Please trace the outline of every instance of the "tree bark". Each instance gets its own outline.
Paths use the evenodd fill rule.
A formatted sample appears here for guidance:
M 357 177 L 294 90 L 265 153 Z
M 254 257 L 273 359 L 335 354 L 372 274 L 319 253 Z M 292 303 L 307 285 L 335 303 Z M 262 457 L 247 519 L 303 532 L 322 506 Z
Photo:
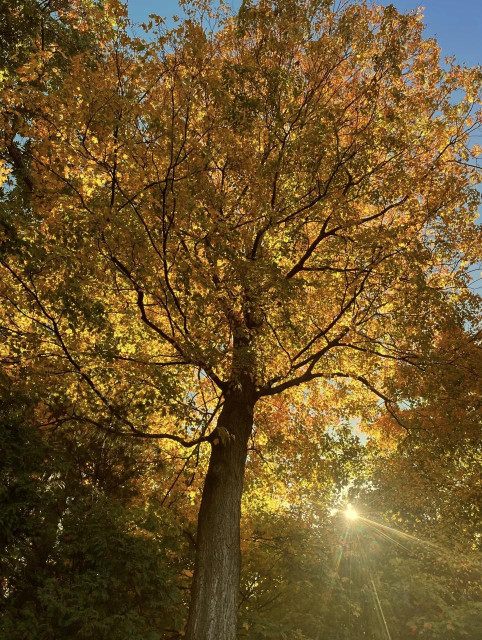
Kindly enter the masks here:
M 248 440 L 252 430 L 255 399 L 254 387 L 228 392 L 211 443 L 212 448 L 209 466 L 205 481 L 198 520 L 195 566 L 188 623 L 186 631 L 186 640 L 234 640 L 236 635 L 236 624 L 239 592 L 241 559 L 240 548 L 240 527 L 241 501 Z

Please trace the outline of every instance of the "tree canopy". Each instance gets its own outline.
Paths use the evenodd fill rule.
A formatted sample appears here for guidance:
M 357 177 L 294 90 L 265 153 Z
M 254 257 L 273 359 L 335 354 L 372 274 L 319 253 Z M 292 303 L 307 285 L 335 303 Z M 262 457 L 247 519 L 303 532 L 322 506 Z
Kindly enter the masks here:
M 459 474 L 473 478 L 479 405 L 475 390 L 480 299 L 471 288 L 471 269 L 480 259 L 480 227 L 476 226 L 479 176 L 470 137 L 480 124 L 481 70 L 440 63 L 437 42 L 422 38 L 422 15 L 355 1 L 335 5 L 325 0 L 244 1 L 237 15 L 201 0 L 184 5 L 188 16 L 171 30 L 153 15 L 146 38 L 131 34 L 123 4 L 76 0 L 65 4 L 19 3 L 3 11 L 2 29 L 20 31 L 24 44 L 2 62 L 2 199 L 0 349 L 7 387 L 21 383 L 32 428 L 65 432 L 94 456 L 98 442 L 109 441 L 113 460 L 151 448 L 172 460 L 182 458 L 180 470 L 169 466 L 174 481 L 200 463 L 206 474 L 205 486 L 192 470 L 192 502 L 201 495 L 188 640 L 234 639 L 239 577 L 239 525 L 244 469 L 248 462 L 247 490 L 266 496 L 271 481 L 293 506 L 352 477 L 341 462 L 327 486 L 324 448 L 338 448 L 325 429 L 338 430 L 345 445 L 355 424 L 360 424 L 394 455 L 393 466 L 399 479 L 417 475 L 438 454 L 457 488 Z M 450 495 L 444 504 L 412 498 L 426 519 L 454 504 Z M 42 22 L 19 22 L 20 16 L 42 11 Z M 54 532 L 63 516 L 52 519 Z

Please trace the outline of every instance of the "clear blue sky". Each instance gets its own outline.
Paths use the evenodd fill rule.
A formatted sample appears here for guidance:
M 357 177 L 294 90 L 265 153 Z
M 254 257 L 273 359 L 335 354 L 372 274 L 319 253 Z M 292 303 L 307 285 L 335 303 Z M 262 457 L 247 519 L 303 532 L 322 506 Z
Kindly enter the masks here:
M 436 37 L 442 48 L 442 56 L 448 56 L 455 55 L 458 61 L 473 65 L 482 64 L 482 0 L 391 0 L 394 5 L 401 11 L 407 11 L 421 5 L 425 8 L 426 37 Z M 167 18 L 178 12 L 177 0 L 129 0 L 129 13 L 132 20 L 139 22 L 147 21 L 148 15 L 154 13 Z M 241 0 L 231 0 L 233 6 L 239 6 Z M 389 4 L 390 0 L 378 0 L 380 4 Z

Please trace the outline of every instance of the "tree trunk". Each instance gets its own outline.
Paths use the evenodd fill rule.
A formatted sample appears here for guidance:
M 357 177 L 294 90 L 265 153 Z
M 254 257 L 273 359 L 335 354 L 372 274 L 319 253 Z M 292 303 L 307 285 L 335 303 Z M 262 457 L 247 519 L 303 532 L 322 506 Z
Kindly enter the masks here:
M 247 453 L 247 443 L 252 430 L 255 399 L 254 388 L 228 392 L 214 435 L 209 466 L 205 481 L 198 519 L 198 525 L 195 566 L 188 623 L 186 633 L 186 640 L 234 640 L 236 635 L 236 623 L 239 593 L 241 557 L 240 552 L 240 519 L 243 482 Z

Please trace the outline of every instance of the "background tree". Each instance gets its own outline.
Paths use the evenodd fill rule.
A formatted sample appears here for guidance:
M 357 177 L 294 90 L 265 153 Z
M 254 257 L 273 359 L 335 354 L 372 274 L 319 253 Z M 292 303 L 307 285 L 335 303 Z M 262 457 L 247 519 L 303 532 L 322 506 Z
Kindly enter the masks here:
M 191 545 L 183 530 L 188 528 L 191 508 L 180 510 L 173 505 L 168 509 L 164 496 L 171 483 L 176 461 L 136 441 L 120 442 L 107 435 L 81 426 L 51 431 L 32 429 L 34 398 L 23 395 L 21 387 L 2 379 L 0 410 L 0 487 L 0 578 L 1 582 L 0 636 L 17 640 L 60 638 L 130 638 L 158 640 L 176 637 L 183 623 L 187 577 L 183 572 L 189 565 Z
M 402 394 L 392 380 L 398 363 L 405 363 L 415 378 L 431 358 L 431 345 L 448 322 L 460 328 L 474 317 L 475 298 L 469 294 L 468 266 L 478 258 L 476 170 L 469 161 L 468 136 L 476 126 L 481 72 L 455 66 L 440 68 L 436 42 L 422 39 L 420 16 L 354 1 L 335 8 L 327 1 L 244 2 L 236 17 L 197 2 L 186 21 L 169 33 L 156 19 L 156 40 L 128 37 L 123 6 L 112 3 L 99 20 L 101 9 L 84 5 L 87 19 L 80 23 L 95 34 L 93 46 L 68 59 L 66 72 L 48 65 L 49 52 L 35 52 L 16 74 L 5 78 L 1 95 L 7 141 L 20 137 L 29 159 L 20 168 L 29 203 L 11 208 L 18 243 L 2 258 L 4 359 L 13 377 L 26 376 L 29 386 L 43 389 L 35 414 L 41 424 L 88 425 L 119 436 L 162 439 L 170 446 L 196 447 L 208 441 L 211 450 L 199 514 L 188 639 L 234 639 L 240 570 L 239 527 L 244 470 L 253 427 L 269 441 L 275 426 L 269 420 L 271 398 L 289 392 L 285 413 L 308 402 L 331 411 L 372 418 L 385 409 L 404 430 L 397 403 Z M 3 195 L 9 203 L 19 167 L 6 143 L 3 174 L 14 176 Z M 305 428 L 315 440 L 323 435 L 307 408 Z
M 480 590 L 479 490 L 478 484 L 480 440 L 479 347 L 459 334 L 451 342 L 445 334 L 433 348 L 433 362 L 413 386 L 413 376 L 402 367 L 394 384 L 412 406 L 402 412 L 404 423 L 411 426 L 408 436 L 389 414 L 363 428 L 375 435 L 362 447 L 348 426 L 344 435 L 339 426 L 335 440 L 325 431 L 326 447 L 314 443 L 306 427 L 300 434 L 297 410 L 290 428 L 280 425 L 278 438 L 273 435 L 263 448 L 264 455 L 248 462 L 245 495 L 242 598 L 238 636 L 242 638 L 377 639 L 381 638 L 434 637 L 450 640 L 459 637 L 478 638 L 481 617 Z M 348 500 L 355 502 L 360 517 L 348 521 L 344 512 Z M 302 453 L 296 458 L 290 450 L 290 443 L 280 439 L 281 434 L 296 441 Z

